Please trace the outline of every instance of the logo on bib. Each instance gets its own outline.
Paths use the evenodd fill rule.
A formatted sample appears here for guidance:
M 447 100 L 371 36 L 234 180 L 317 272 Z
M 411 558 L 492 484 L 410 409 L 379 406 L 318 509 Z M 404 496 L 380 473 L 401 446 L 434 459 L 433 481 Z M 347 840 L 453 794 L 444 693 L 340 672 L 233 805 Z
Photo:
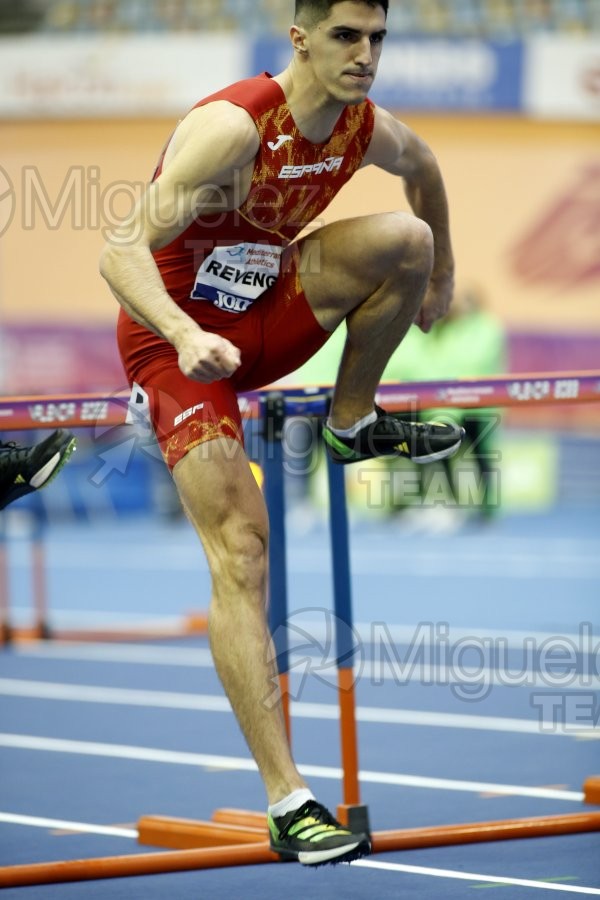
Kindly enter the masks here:
M 251 306 L 253 301 L 235 295 L 227 294 L 221 291 L 217 291 L 217 298 L 213 301 L 213 305 L 220 309 L 235 313 L 246 312 L 249 307 Z

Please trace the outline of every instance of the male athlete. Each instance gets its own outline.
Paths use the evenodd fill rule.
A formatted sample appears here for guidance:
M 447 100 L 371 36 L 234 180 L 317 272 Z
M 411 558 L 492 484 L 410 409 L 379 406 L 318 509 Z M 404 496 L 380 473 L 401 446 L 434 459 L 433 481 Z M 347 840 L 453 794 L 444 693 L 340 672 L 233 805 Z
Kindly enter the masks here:
M 265 505 L 244 453 L 237 393 L 269 384 L 302 365 L 345 317 L 348 337 L 324 434 L 330 454 L 341 464 L 391 453 L 423 462 L 448 456 L 458 448 L 463 433 L 457 427 L 403 422 L 374 406 L 374 397 L 384 366 L 414 320 L 425 331 L 447 311 L 453 288 L 453 265 L 445 190 L 437 164 L 430 150 L 412 131 L 366 99 L 377 70 L 385 34 L 388 0 L 297 0 L 295 21 L 290 30 L 293 58 L 283 73 L 247 79 L 199 102 L 177 127 L 160 160 L 153 180 L 132 219 L 115 230 L 102 255 L 101 270 L 122 307 L 118 328 L 121 353 L 136 402 L 148 405 L 159 443 L 187 513 L 203 543 L 211 571 L 210 641 L 215 664 L 268 792 L 271 845 L 284 858 L 310 865 L 351 860 L 370 851 L 368 836 L 342 827 L 315 799 L 292 761 L 280 709 L 264 704 L 276 677 L 265 615 L 268 526 Z M 399 212 L 362 216 L 324 226 L 295 241 L 357 169 L 372 163 L 401 178 L 414 215 Z

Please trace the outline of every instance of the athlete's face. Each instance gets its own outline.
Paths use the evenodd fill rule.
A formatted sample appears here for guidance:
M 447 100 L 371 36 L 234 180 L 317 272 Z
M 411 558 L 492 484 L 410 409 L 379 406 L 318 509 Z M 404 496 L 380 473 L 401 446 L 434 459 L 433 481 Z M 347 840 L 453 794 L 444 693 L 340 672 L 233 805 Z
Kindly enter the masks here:
M 370 89 L 375 77 L 386 32 L 386 19 L 384 9 L 379 4 L 372 6 L 360 0 L 345 0 L 332 6 L 329 16 L 304 32 L 304 47 L 316 78 L 329 94 L 338 101 L 351 105 L 362 102 Z

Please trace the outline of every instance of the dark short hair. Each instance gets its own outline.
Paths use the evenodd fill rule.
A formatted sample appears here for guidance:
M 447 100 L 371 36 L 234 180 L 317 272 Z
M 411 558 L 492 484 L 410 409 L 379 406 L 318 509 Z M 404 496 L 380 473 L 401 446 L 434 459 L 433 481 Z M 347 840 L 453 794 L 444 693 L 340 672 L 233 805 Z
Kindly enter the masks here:
M 342 0 L 296 0 L 295 9 L 295 22 L 301 19 L 305 20 L 307 24 L 313 25 L 328 17 L 331 9 L 337 3 L 342 2 Z M 382 6 L 387 18 L 388 11 L 389 0 L 363 0 L 370 6 Z

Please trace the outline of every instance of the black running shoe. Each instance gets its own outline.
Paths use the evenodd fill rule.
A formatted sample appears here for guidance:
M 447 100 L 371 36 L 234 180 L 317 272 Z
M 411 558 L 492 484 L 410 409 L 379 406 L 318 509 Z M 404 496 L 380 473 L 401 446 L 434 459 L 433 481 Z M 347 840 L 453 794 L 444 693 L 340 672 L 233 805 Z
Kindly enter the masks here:
M 323 428 L 323 436 L 329 454 L 335 462 L 345 464 L 387 455 L 406 457 L 417 463 L 429 463 L 451 456 L 457 451 L 465 434 L 464 428 L 454 424 L 430 423 L 420 423 L 402 420 L 376 406 L 377 417 L 376 421 L 360 430 L 354 438 L 348 439 L 342 438 L 333 433 L 327 422 Z
M 14 442 L 6 443 L 0 442 L 0 509 L 6 507 L 9 503 L 45 486 L 55 477 L 71 455 L 76 445 L 76 440 L 71 432 L 59 429 L 43 441 L 32 447 L 21 447 Z
M 311 799 L 300 808 L 280 818 L 273 818 L 269 813 L 268 820 L 271 848 L 284 860 L 296 860 L 305 865 L 315 866 L 348 862 L 369 854 L 371 849 L 369 836 L 364 833 L 354 833 L 340 825 L 324 806 Z

